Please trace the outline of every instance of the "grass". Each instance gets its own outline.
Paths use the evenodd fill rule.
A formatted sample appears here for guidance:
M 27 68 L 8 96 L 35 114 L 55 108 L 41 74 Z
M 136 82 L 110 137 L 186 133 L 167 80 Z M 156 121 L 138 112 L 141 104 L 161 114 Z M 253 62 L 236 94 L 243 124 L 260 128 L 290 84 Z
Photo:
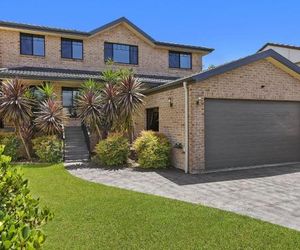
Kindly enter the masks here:
M 110 187 L 85 181 L 72 176 L 60 164 L 49 166 L 21 166 L 23 172 L 30 182 L 30 186 L 33 194 L 41 199 L 42 204 L 48 206 L 55 214 L 54 220 L 48 223 L 44 228 L 48 237 L 45 244 L 45 249 L 170 249 L 299 249 L 300 243 L 300 233 L 296 231 L 250 218 L 219 210 L 202 206 Z

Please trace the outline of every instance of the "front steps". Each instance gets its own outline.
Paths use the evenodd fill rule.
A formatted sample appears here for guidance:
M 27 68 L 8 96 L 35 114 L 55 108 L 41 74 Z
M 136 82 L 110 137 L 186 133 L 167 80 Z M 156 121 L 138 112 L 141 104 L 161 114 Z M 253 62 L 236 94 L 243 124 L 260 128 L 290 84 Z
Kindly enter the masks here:
M 81 162 L 88 161 L 90 157 L 89 151 L 87 145 L 85 137 L 81 127 L 79 126 L 67 126 L 69 127 L 65 127 L 65 156 L 64 158 L 65 162 Z

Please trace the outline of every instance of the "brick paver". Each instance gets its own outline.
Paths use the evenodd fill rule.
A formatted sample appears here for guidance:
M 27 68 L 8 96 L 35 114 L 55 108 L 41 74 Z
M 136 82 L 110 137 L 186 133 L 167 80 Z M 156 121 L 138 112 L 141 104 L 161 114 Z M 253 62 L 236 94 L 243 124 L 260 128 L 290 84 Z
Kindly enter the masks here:
M 135 170 L 130 168 L 111 170 L 99 168 L 93 168 L 83 165 L 79 166 L 71 166 L 67 167 L 70 173 L 78 177 L 94 182 L 136 191 L 194 203 L 197 203 L 253 217 L 295 229 L 300 230 L 300 165 L 281 166 L 270 168 L 264 168 L 196 175 L 188 175 L 178 170 L 173 169 L 153 171 L 149 171 Z

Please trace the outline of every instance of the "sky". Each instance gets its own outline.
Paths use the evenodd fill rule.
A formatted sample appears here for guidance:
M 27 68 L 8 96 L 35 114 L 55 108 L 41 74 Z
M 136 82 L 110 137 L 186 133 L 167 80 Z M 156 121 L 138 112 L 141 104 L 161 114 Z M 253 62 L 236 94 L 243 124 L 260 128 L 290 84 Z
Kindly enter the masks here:
M 47 1 L 43 0 L 36 1 L 32 0 L 0 0 L 0 20 L 11 21 L 87 31 L 94 29 L 118 18 L 124 16 L 134 23 L 140 28 L 155 39 L 161 41 L 203 46 L 216 49 L 212 53 L 204 57 L 204 69 L 209 66 L 222 64 L 254 53 L 267 42 L 273 42 L 300 45 L 300 1 L 294 0 L 243 0 L 212 1 L 180 0 L 167 1 L 159 0 L 128 0 L 124 1 L 118 0 L 111 1 L 91 0 L 51 0 Z

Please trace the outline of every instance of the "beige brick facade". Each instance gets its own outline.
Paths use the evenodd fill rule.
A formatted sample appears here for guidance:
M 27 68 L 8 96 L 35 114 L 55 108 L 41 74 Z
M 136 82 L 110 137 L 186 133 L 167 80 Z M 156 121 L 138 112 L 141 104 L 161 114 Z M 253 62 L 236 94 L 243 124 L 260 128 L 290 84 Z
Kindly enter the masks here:
M 195 72 L 199 72 L 202 68 L 202 55 L 201 51 L 193 52 L 192 57 L 192 70 L 180 69 L 170 69 L 168 59 L 168 51 L 173 49 L 156 46 L 152 44 L 144 38 L 139 36 L 123 24 L 121 24 L 89 37 L 75 37 L 78 39 L 83 39 L 83 45 L 84 55 L 82 60 L 65 59 L 61 58 L 61 37 L 68 38 L 73 37 L 61 34 L 53 34 L 34 31 L 22 31 L 28 33 L 33 33 L 45 35 L 45 57 L 20 55 L 20 30 L 8 30 L 0 27 L 0 67 L 8 67 L 25 66 L 40 67 L 61 68 L 83 70 L 97 70 L 101 71 L 105 69 L 104 56 L 104 41 L 108 42 L 137 45 L 139 52 L 139 65 L 129 65 L 117 64 L 116 67 L 128 67 L 133 68 L 136 72 L 141 74 L 175 76 L 184 76 Z M 186 51 L 177 48 L 174 50 Z
M 205 98 L 232 99 L 262 100 L 295 101 L 300 101 L 300 81 L 265 59 L 238 68 L 219 75 L 214 76 L 200 82 L 189 85 L 189 168 L 191 173 L 198 173 L 205 169 L 205 149 L 204 106 Z M 147 98 L 146 108 L 153 107 L 159 107 L 159 112 L 160 132 L 164 133 L 169 137 L 173 144 L 176 142 L 184 143 L 184 93 L 182 85 L 175 89 L 167 90 L 149 95 Z M 182 169 L 184 168 L 183 164 L 184 156 L 183 150 L 177 149 L 173 149 L 173 163 L 175 167 Z M 137 120 L 137 131 L 141 130 L 145 124 L 145 116 Z M 168 98 L 172 98 L 174 105 L 170 107 L 168 102 Z M 200 103 L 196 103 L 199 97 L 201 98 Z
M 146 109 L 148 108 L 159 107 L 159 131 L 165 134 L 170 140 L 173 146 L 177 143 L 183 144 L 184 138 L 184 95 L 183 88 L 178 88 L 162 92 L 152 95 L 146 96 L 145 109 L 141 113 L 141 115 L 136 119 L 135 130 L 137 135 L 141 130 L 146 129 Z M 182 149 L 178 149 L 172 148 L 172 165 L 178 168 L 183 169 L 184 153 Z M 170 97 L 174 106 L 170 107 L 169 100 Z

